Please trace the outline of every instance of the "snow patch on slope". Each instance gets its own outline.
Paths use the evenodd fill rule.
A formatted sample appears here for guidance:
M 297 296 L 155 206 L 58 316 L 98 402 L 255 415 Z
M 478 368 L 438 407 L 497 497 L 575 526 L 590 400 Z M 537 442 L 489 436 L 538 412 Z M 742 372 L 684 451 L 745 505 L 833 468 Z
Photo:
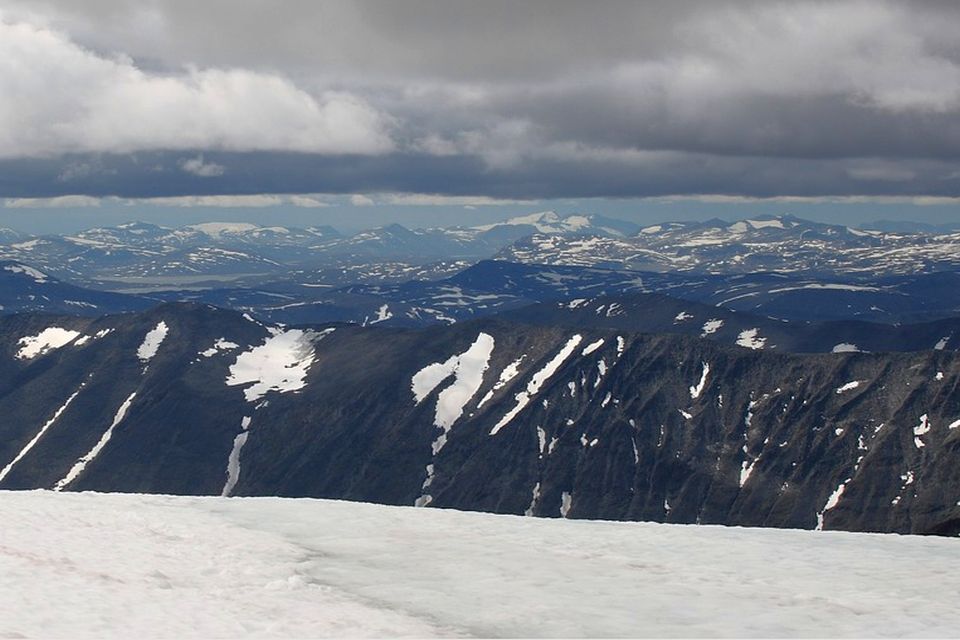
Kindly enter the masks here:
M 35 268 L 20 264 L 14 264 L 12 265 L 7 265 L 3 268 L 9 272 L 20 274 L 27 276 L 34 280 L 38 284 L 45 284 L 48 280 L 48 276 Z
M 841 386 L 836 388 L 835 393 L 839 395 L 851 390 L 855 389 L 859 387 L 862 381 L 855 380 L 846 383 Z
M 697 399 L 703 391 L 706 385 L 707 379 L 710 369 L 708 362 L 702 362 L 702 371 L 700 379 L 696 385 L 689 387 L 689 392 L 692 399 Z
M 20 348 L 16 354 L 16 359 L 31 359 L 67 345 L 79 336 L 81 332 L 57 327 L 48 327 L 36 335 L 19 338 L 18 344 Z
M 710 319 L 704 323 L 701 329 L 701 337 L 705 337 L 715 333 L 723 326 L 724 322 L 722 319 Z
M 219 352 L 239 348 L 239 344 L 226 340 L 223 336 L 215 341 L 215 343 L 209 348 L 197 354 L 205 358 L 209 358 L 215 355 Z
M 860 352 L 859 346 L 849 343 L 839 343 L 832 348 L 832 353 L 841 353 Z
M 137 355 L 140 360 L 145 363 L 151 360 L 155 355 L 168 334 L 169 328 L 164 321 L 160 321 L 152 330 L 147 333 L 142 343 L 137 350 Z
M 229 386 L 251 385 L 243 390 L 247 402 L 255 402 L 271 391 L 283 393 L 300 390 L 306 386 L 306 377 L 315 359 L 313 344 L 315 340 L 330 334 L 334 329 L 326 329 L 319 334 L 297 329 L 285 330 L 278 330 L 266 339 L 264 343 L 238 355 L 236 362 L 230 366 L 225 384 Z
M 736 341 L 737 345 L 754 350 L 763 349 L 768 339 L 758 336 L 759 330 L 758 328 L 753 328 L 742 331 L 739 335 Z

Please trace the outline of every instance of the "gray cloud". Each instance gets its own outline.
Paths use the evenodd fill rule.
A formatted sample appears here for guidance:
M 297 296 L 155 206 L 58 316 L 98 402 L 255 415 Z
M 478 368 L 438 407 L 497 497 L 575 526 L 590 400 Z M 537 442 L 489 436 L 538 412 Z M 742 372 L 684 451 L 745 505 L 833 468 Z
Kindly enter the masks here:
M 12 63 L 0 68 L 0 89 L 12 106 L 0 111 L 0 196 L 120 195 L 134 197 L 275 193 L 414 193 L 512 198 L 717 194 L 759 197 L 830 195 L 952 196 L 960 194 L 960 10 L 956 2 L 899 2 L 852 0 L 833 2 L 690 1 L 662 3 L 505 2 L 286 2 L 210 0 L 202 3 L 41 0 L 0 2 L 0 56 Z

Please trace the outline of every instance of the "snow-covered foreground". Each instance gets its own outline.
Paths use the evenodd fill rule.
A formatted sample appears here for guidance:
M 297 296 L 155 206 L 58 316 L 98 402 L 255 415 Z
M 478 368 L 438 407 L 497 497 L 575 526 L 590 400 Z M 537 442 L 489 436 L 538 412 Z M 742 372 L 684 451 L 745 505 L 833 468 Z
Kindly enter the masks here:
M 956 596 L 960 589 L 960 541 L 942 538 L 538 519 L 314 500 L 197 498 L 34 492 L 0 492 L 0 637 L 449 636 L 835 636 L 951 636 L 960 628 Z

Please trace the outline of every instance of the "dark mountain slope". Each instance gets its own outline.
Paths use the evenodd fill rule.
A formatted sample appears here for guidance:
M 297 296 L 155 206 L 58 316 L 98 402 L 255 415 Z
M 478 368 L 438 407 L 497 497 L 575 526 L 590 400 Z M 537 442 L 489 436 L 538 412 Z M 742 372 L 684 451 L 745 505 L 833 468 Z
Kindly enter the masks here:
M 960 532 L 960 357 L 951 352 L 795 355 L 728 347 L 688 336 L 639 334 L 615 329 L 533 326 L 494 318 L 425 330 L 346 326 L 306 330 L 267 328 L 239 314 L 196 305 L 168 305 L 146 313 L 84 320 L 21 316 L 0 319 L 0 488 L 59 487 L 66 490 L 136 491 L 201 494 L 315 496 L 534 515 L 773 526 L 950 534 Z M 30 357 L 17 357 L 23 341 L 53 327 L 79 333 L 73 341 Z

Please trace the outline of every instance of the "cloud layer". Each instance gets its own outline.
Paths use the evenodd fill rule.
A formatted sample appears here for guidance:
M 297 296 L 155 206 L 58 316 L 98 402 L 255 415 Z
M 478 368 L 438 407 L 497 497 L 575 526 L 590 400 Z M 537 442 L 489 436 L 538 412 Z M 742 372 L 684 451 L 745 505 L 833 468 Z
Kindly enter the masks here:
M 682 1 L 667 3 L 606 2 L 600 7 L 577 2 L 283 2 L 123 2 L 111 0 L 11 2 L 0 3 L 0 196 L 17 198 L 73 195 L 163 197 L 277 193 L 426 193 L 449 197 L 522 198 L 715 194 L 752 197 L 869 195 L 950 197 L 960 195 L 960 9 L 955 3 L 846 0 L 831 2 Z

